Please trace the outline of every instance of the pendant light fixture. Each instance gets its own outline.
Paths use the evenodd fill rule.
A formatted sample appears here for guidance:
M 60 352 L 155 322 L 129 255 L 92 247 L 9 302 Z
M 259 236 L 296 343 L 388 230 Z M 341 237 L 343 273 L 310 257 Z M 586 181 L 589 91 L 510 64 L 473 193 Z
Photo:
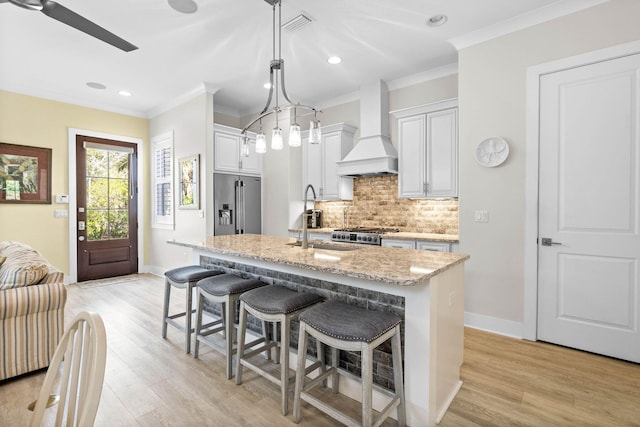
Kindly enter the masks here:
M 321 133 L 320 122 L 317 118 L 318 111 L 314 107 L 293 103 L 289 98 L 285 88 L 284 71 L 284 61 L 281 55 L 281 29 L 282 25 L 281 14 L 281 0 L 264 0 L 273 7 L 273 58 L 270 62 L 269 72 L 270 74 L 269 95 L 264 109 L 241 131 L 245 137 L 247 133 L 256 123 L 260 122 L 260 129 L 256 137 L 256 153 L 266 153 L 266 136 L 262 131 L 262 119 L 273 114 L 275 118 L 275 126 L 272 131 L 271 140 L 271 150 L 283 150 L 283 134 L 279 124 L 279 113 L 293 109 L 293 121 L 290 126 L 288 144 L 292 147 L 299 147 L 301 143 L 301 129 L 297 121 L 297 109 L 310 111 L 304 115 L 314 114 L 310 124 L 309 143 L 320 144 Z M 282 92 L 283 98 L 290 104 L 283 106 L 279 105 L 279 92 Z M 241 155 L 248 156 L 250 152 L 242 146 Z M 275 97 L 275 106 L 271 108 L 271 102 Z M 276 44 L 278 48 L 276 57 Z M 276 17 L 276 6 L 277 8 L 277 20 Z

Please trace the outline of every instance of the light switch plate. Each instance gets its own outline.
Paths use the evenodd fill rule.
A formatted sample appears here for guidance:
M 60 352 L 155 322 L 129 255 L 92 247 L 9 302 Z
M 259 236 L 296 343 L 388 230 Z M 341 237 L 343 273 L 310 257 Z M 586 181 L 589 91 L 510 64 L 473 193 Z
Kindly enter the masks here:
M 488 211 L 486 210 L 476 210 L 474 213 L 474 220 L 475 222 L 486 223 L 488 222 Z
M 60 210 L 56 209 L 55 211 L 54 209 L 54 217 L 59 218 L 68 217 L 69 215 L 69 211 L 67 210 Z

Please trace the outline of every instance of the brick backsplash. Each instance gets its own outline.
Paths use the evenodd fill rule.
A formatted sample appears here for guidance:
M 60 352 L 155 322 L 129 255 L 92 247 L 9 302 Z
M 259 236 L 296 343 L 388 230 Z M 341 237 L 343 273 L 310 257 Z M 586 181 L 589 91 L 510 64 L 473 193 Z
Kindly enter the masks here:
M 353 201 L 336 201 L 316 202 L 315 208 L 323 210 L 323 227 L 332 228 L 341 228 L 346 225 L 351 227 L 355 226 L 376 227 L 398 227 L 400 231 L 442 234 L 458 234 L 458 199 L 437 200 L 433 199 L 398 199 L 398 175 L 388 175 L 375 177 L 363 177 L 354 179 Z M 348 224 L 343 223 L 347 211 Z

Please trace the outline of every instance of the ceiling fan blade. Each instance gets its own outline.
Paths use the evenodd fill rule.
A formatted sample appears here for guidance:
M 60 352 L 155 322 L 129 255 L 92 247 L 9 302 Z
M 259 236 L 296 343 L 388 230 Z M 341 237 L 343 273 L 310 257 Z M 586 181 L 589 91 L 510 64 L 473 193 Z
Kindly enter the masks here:
M 136 46 L 110 32 L 98 25 L 65 7 L 53 1 L 47 0 L 42 0 L 43 7 L 42 12 L 46 15 L 81 31 L 89 35 L 101 40 L 126 52 L 138 49 Z

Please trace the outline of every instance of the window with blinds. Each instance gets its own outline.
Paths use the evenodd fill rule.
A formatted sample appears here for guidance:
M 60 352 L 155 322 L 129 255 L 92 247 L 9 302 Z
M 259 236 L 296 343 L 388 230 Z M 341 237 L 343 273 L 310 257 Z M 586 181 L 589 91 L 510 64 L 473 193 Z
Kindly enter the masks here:
M 174 223 L 173 178 L 173 134 L 169 133 L 152 138 L 152 148 L 153 180 L 153 226 L 157 228 L 166 228 L 173 229 Z

